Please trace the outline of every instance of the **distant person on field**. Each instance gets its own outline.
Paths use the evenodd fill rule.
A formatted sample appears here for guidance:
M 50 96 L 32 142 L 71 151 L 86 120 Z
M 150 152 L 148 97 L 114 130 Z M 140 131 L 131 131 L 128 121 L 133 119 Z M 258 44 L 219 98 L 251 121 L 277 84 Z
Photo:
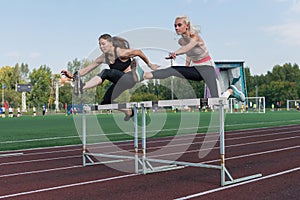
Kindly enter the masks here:
M 17 109 L 17 117 L 21 117 L 21 111 L 19 106 Z
M 33 116 L 36 116 L 36 107 L 34 105 L 33 110 Z
M 13 115 L 13 108 L 10 106 L 8 110 L 9 112 L 9 117 L 11 117 L 12 119 Z
M 46 113 L 46 108 L 45 103 L 42 108 L 43 117 Z

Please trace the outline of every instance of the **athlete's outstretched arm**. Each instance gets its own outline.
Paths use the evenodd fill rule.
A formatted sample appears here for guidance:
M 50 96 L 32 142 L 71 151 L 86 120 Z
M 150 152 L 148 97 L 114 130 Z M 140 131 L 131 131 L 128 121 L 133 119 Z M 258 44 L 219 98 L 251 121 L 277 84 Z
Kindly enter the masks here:
M 147 65 L 147 66 L 153 70 L 156 70 L 158 67 L 158 65 L 150 63 L 149 59 L 147 57 L 141 50 L 133 49 L 119 49 L 119 56 L 122 57 L 127 57 L 131 58 L 137 56 L 141 58 Z
M 95 61 L 91 64 L 86 67 L 81 69 L 78 71 L 81 76 L 83 76 L 87 74 L 88 73 L 93 70 L 100 65 L 100 64 L 105 63 L 105 57 L 103 53 L 101 56 L 97 57 Z

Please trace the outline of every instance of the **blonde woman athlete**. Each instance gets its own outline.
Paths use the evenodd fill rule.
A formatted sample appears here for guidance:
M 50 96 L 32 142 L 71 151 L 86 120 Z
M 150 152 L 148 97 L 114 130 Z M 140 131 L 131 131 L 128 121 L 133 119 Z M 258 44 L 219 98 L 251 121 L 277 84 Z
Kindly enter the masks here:
M 218 77 L 215 70 L 215 64 L 209 53 L 203 40 L 200 36 L 197 29 L 192 25 L 190 21 L 188 16 L 178 16 L 175 20 L 174 27 L 177 34 L 182 37 L 177 41 L 181 47 L 177 50 L 170 53 L 168 59 L 175 59 L 177 55 L 186 54 L 186 66 L 172 66 L 167 68 L 154 71 L 150 72 L 145 72 L 139 67 L 137 67 L 135 72 L 140 80 L 147 79 L 163 79 L 167 78 L 171 76 L 175 76 L 189 80 L 200 81 L 204 80 L 210 91 L 211 97 L 218 97 L 222 96 L 228 98 L 231 96 L 242 102 L 245 101 L 245 95 L 240 91 L 233 85 L 230 85 L 228 89 L 223 93 L 221 94 Z

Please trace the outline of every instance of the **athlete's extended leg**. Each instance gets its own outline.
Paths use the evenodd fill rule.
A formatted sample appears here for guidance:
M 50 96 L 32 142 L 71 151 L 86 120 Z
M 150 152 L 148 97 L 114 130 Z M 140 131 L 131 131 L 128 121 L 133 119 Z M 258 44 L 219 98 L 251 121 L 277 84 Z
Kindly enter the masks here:
M 184 78 L 190 80 L 196 81 L 200 81 L 204 80 L 208 87 L 211 93 L 212 98 L 213 97 L 219 97 L 219 90 L 216 73 L 214 67 L 212 66 L 206 65 L 208 66 L 205 65 L 201 66 L 189 66 L 191 67 L 183 66 L 175 66 L 160 70 L 158 70 L 151 72 L 145 72 L 144 77 L 146 79 L 163 79 L 171 76 L 175 76 L 180 78 Z
M 194 67 L 178 66 L 174 66 L 154 71 L 150 72 L 145 72 L 144 74 L 144 78 L 147 79 L 163 79 L 167 78 L 171 76 L 175 76 L 181 78 L 185 78 L 189 80 L 199 81 L 203 80 L 203 79 L 199 73 Z

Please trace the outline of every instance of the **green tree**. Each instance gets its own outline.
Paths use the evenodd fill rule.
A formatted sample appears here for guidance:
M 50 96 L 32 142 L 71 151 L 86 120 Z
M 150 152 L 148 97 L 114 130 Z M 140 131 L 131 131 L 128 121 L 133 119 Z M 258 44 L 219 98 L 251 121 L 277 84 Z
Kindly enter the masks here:
M 17 92 L 16 91 L 16 84 L 18 80 L 21 80 L 17 72 L 16 74 L 16 67 L 5 66 L 0 69 L 1 90 L 1 94 L 2 92 L 2 84 L 3 84 L 7 87 L 4 89 L 5 99 L 5 100 L 10 106 L 15 107 L 19 106 L 21 103 L 21 93 Z
M 14 90 L 6 90 L 5 88 L 5 100 L 9 105 L 10 106 L 14 108 L 19 107 L 17 106 L 21 106 L 21 93 L 18 92 Z
M 0 73 L 1 73 L 0 78 L 1 76 L 1 83 L 6 85 L 6 89 L 8 90 L 15 89 L 15 83 L 14 72 L 15 68 L 14 67 L 6 66 L 4 67 L 2 67 Z
M 275 65 L 272 70 L 267 72 L 266 75 L 256 75 L 247 80 L 248 96 L 256 96 L 255 90 L 255 86 L 259 87 L 258 88 L 258 96 L 266 96 L 266 102 L 267 106 L 268 106 L 279 101 L 283 101 L 283 106 L 286 106 L 286 100 L 291 99 L 299 99 L 300 95 L 300 84 L 298 83 L 300 78 L 300 73 L 299 66 L 296 64 L 293 65 L 289 63 L 287 63 L 282 66 L 278 65 Z M 250 85 L 250 90 L 249 88 Z
M 48 66 L 44 65 L 42 65 L 37 69 L 33 69 L 33 71 L 29 74 L 29 78 L 32 85 L 32 90 L 30 94 L 28 99 L 32 102 L 33 105 L 41 107 L 43 103 L 48 103 L 50 97 L 51 85 L 51 76 L 52 78 L 51 70 Z
M 21 63 L 20 70 L 20 78 L 23 83 L 23 80 L 26 84 L 28 80 L 29 71 L 28 64 Z

